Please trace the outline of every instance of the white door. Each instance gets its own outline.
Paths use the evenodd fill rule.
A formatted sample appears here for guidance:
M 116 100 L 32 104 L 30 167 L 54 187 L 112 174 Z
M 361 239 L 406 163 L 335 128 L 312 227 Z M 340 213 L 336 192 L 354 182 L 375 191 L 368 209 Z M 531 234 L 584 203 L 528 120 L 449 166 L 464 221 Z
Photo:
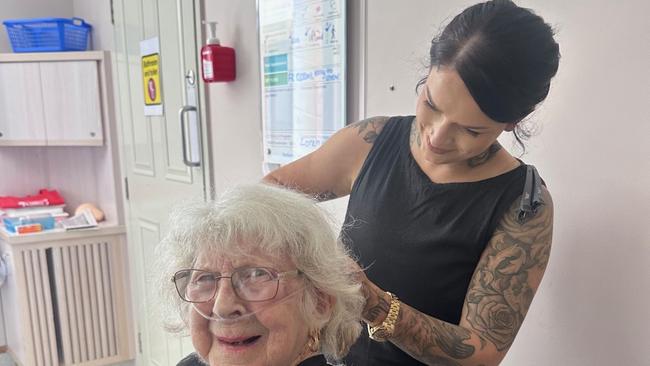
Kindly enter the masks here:
M 165 333 L 155 306 L 158 300 L 150 279 L 154 248 L 166 231 L 167 220 L 171 207 L 181 201 L 207 197 L 204 180 L 207 175 L 205 160 L 198 164 L 187 164 L 197 139 L 190 136 L 197 131 L 182 131 L 178 113 L 182 109 L 187 124 L 198 120 L 200 115 L 193 107 L 198 108 L 196 32 L 196 0 L 114 0 L 115 37 L 118 86 L 117 95 L 121 117 L 121 140 L 125 175 L 128 180 L 128 242 L 131 267 L 132 288 L 138 332 L 137 363 L 141 365 L 174 365 L 185 355 L 193 351 L 189 340 Z M 158 36 L 160 41 L 161 87 L 164 116 L 148 117 L 144 116 L 144 96 L 141 66 L 140 41 Z M 184 146 L 188 152 L 184 156 Z

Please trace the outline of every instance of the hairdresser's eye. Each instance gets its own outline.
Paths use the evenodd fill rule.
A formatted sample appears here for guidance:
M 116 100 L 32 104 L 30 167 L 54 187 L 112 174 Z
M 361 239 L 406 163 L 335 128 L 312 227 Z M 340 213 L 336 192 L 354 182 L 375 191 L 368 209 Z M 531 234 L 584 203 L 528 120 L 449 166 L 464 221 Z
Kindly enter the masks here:
M 438 112 L 438 110 L 427 100 L 425 100 L 425 103 L 428 108 L 432 111 L 434 112 Z
M 476 137 L 480 135 L 480 133 L 471 129 L 466 128 L 465 131 L 469 134 L 474 137 Z

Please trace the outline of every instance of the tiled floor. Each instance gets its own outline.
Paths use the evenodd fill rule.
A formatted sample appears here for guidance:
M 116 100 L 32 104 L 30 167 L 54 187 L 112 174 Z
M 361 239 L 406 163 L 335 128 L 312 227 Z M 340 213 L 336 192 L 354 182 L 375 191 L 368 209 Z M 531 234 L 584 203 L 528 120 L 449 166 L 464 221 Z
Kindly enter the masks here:
M 0 354 L 0 366 L 15 366 L 15 365 L 11 359 L 8 354 L 4 353 L 2 354 Z

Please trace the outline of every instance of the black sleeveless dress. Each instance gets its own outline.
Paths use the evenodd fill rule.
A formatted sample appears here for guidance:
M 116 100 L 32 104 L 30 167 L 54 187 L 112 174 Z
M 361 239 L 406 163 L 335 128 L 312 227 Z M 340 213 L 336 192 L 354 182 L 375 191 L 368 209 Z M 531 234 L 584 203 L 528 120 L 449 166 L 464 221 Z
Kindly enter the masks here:
M 482 253 L 504 213 L 523 191 L 527 167 L 522 165 L 502 175 L 476 182 L 440 184 L 432 182 L 416 163 L 410 151 L 409 136 L 413 116 L 391 118 L 377 138 L 352 188 L 343 230 L 341 234 L 343 240 L 350 246 L 362 265 L 368 267 L 367 276 L 382 289 L 395 293 L 403 302 L 426 314 L 453 324 L 459 323 L 464 300 L 469 283 Z M 365 332 L 345 359 L 346 366 L 405 365 L 423 365 L 389 342 L 380 343 L 370 340 Z

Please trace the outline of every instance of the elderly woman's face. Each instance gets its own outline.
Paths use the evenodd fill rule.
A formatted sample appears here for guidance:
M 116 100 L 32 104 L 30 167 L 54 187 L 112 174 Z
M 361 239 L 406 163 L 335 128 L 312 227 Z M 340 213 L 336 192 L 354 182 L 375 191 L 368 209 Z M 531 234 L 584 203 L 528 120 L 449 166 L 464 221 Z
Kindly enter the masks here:
M 304 283 L 301 277 L 297 276 L 280 277 L 277 295 L 271 300 L 259 302 L 252 302 L 241 299 L 235 292 L 229 278 L 223 278 L 218 281 L 218 288 L 214 299 L 205 303 L 195 305 L 202 313 L 214 318 L 226 318 L 227 321 L 207 320 L 194 309 L 190 307 L 190 331 L 193 343 L 198 353 L 212 366 L 238 365 L 263 366 L 285 366 L 295 364 L 300 354 L 304 351 L 308 336 L 308 326 L 299 308 L 301 293 Z M 251 256 L 236 258 L 229 258 L 208 253 L 200 254 L 193 268 L 216 272 L 229 277 L 233 271 L 243 268 L 258 267 L 272 268 L 278 272 L 291 271 L 297 269 L 288 258 L 277 259 L 254 251 Z

